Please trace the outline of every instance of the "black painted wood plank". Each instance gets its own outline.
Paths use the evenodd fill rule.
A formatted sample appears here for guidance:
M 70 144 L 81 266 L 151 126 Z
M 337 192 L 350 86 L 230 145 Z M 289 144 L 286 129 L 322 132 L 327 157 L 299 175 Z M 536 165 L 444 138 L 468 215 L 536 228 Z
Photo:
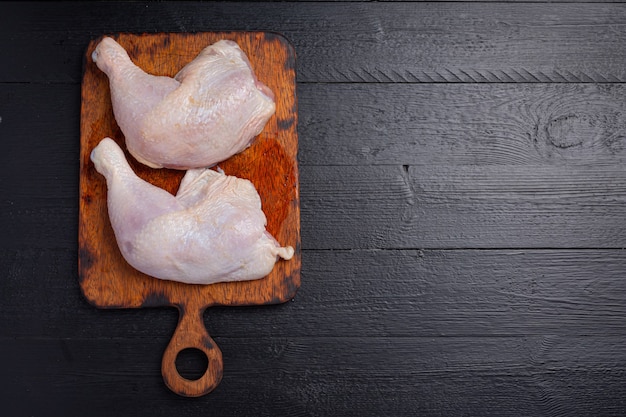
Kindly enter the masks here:
M 91 415 L 111 415 L 111 400 L 116 410 L 124 410 L 124 414 L 143 416 L 195 415 L 207 409 L 222 416 L 247 415 L 252 408 L 258 416 L 291 415 L 295 416 L 374 415 L 412 416 L 416 414 L 441 415 L 518 415 L 549 416 L 573 414 L 618 415 L 623 410 L 626 388 L 621 382 L 626 371 L 621 338 L 609 336 L 595 338 L 579 337 L 461 338 L 381 338 L 377 337 L 327 338 L 313 336 L 304 338 L 217 338 L 216 342 L 222 347 L 226 372 L 220 386 L 208 396 L 191 401 L 172 394 L 162 384 L 159 368 L 159 353 L 165 346 L 152 339 L 0 339 L 6 355 L 2 355 L 4 407 L 19 410 L 15 415 L 44 414 L 78 416 L 89 410 Z
M 240 307 L 213 307 L 205 312 L 205 322 L 210 334 L 217 337 L 391 337 L 564 335 L 626 335 L 626 252 L 622 250 L 531 250 L 517 251 L 495 250 L 426 251 L 381 250 L 315 251 L 305 250 L 303 255 L 302 286 L 293 301 L 277 306 Z M 23 338 L 31 337 L 108 339 L 128 336 L 159 339 L 164 343 L 170 339 L 177 322 L 177 312 L 173 309 L 101 310 L 89 305 L 80 292 L 76 269 L 76 250 L 70 248 L 63 250 L 3 250 L 0 254 L 0 270 L 4 271 L 0 284 L 0 336 Z
M 400 164 L 426 166 L 476 165 L 569 165 L 614 164 L 621 167 L 626 164 L 626 84 L 410 84 L 300 84 L 298 88 L 300 149 L 299 156 L 301 165 L 347 165 Z
M 345 2 L 329 3 L 305 2 L 286 3 L 168 2 L 79 3 L 78 2 L 0 5 L 0 24 L 6 27 L 0 39 L 0 50 L 5 59 L 15 64 L 0 68 L 0 80 L 7 82 L 79 82 L 83 52 L 89 40 L 104 33 L 125 32 L 183 32 L 229 30 L 259 30 L 280 32 L 293 42 L 298 55 L 298 80 L 305 82 L 464 82 L 626 82 L 625 30 L 626 4 L 608 3 L 599 8 L 596 4 L 540 3 L 467 3 L 459 2 L 425 3 Z
M 392 248 L 622 248 L 626 245 L 622 219 L 626 214 L 626 173 L 621 167 L 601 166 L 493 166 L 430 167 L 412 166 L 301 166 L 302 245 L 308 249 Z

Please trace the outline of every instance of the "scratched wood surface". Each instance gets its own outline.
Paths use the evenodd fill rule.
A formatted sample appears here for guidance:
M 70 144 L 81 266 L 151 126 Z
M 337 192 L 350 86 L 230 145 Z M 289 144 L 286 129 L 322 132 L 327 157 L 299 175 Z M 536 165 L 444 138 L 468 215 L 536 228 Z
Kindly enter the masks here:
M 259 2 L 0 3 L 0 51 L 10 64 L 0 66 L 0 132 L 3 150 L 0 179 L 2 235 L 0 245 L 0 397 L 9 415 L 264 416 L 565 416 L 624 416 L 626 408 L 626 294 L 624 238 L 625 130 L 626 5 L 618 2 L 539 2 Z M 302 251 L 302 285 L 292 302 L 268 306 L 214 306 L 202 317 L 223 354 L 224 374 L 221 384 L 208 395 L 193 399 L 180 397 L 163 386 L 159 362 L 180 317 L 174 308 L 96 309 L 86 301 L 77 282 L 80 85 L 86 44 L 105 33 L 205 32 L 226 30 L 275 31 L 287 37 L 296 50 Z M 198 357 L 186 356 L 176 365 L 182 374 L 193 374 L 204 365 Z

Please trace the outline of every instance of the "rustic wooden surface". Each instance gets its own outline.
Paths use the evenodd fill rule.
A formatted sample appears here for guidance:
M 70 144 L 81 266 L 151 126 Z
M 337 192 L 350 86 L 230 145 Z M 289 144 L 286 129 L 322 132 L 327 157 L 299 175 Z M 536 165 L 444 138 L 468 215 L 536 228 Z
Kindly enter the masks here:
M 171 306 L 179 309 L 180 321 L 163 358 L 162 369 L 165 382 L 174 392 L 188 396 L 204 395 L 216 387 L 222 377 L 222 356 L 219 348 L 207 333 L 201 318 L 207 307 L 218 305 L 253 305 L 283 303 L 293 298 L 300 284 L 301 251 L 297 156 L 297 104 L 295 94 L 295 52 L 286 39 L 274 33 L 258 32 L 205 32 L 192 34 L 163 33 L 153 34 L 110 34 L 129 54 L 134 63 L 150 74 L 173 77 L 206 47 L 222 39 L 234 40 L 246 54 L 257 77 L 275 93 L 276 111 L 252 145 L 243 152 L 218 164 L 227 174 L 250 180 L 258 191 L 267 220 L 267 229 L 282 245 L 296 248 L 292 260 L 277 262 L 270 274 L 262 279 L 242 282 L 221 283 L 207 286 L 181 284 L 177 282 L 154 279 L 132 268 L 123 258 L 117 246 L 107 211 L 107 189 L 105 180 L 95 169 L 90 159 L 91 152 L 104 137 L 111 137 L 125 150 L 124 139 L 113 115 L 109 85 L 106 75 L 97 68 L 90 56 L 103 37 L 91 41 L 85 51 L 85 68 L 81 88 L 81 119 L 79 205 L 79 282 L 84 295 L 94 305 L 101 308 L 129 308 Z M 137 175 L 150 183 L 175 194 L 184 171 L 151 169 L 139 163 L 127 153 L 126 157 Z M 178 353 L 191 347 L 203 352 L 209 357 L 207 370 L 201 377 L 193 380 L 183 377 L 177 372 L 175 364 Z
M 626 204 L 626 109 L 626 5 L 618 2 L 539 2 L 316 2 L 236 3 L 188 2 L 0 3 L 0 132 L 3 148 L 0 176 L 2 233 L 0 263 L 0 394 L 4 415 L 269 416 L 485 416 L 624 416 L 626 409 Z M 92 307 L 82 295 L 77 278 L 80 91 L 84 51 L 90 41 L 106 33 L 204 32 L 233 30 L 274 31 L 288 38 L 296 50 L 302 251 L 302 285 L 293 301 L 273 306 L 212 307 L 203 322 L 223 352 L 224 378 L 211 394 L 190 400 L 170 392 L 161 381 L 160 360 L 179 319 L 173 308 L 103 310 Z M 202 363 L 191 355 L 180 364 L 181 373 L 193 373 Z

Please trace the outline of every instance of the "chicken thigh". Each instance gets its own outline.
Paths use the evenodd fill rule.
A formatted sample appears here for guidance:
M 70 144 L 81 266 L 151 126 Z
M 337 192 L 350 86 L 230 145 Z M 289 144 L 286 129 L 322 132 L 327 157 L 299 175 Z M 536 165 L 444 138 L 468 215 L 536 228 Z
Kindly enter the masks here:
M 193 169 L 186 173 L 175 196 L 137 177 L 128 163 L 122 150 L 113 139 L 105 138 L 92 150 L 91 157 L 97 171 L 106 178 L 108 191 L 107 200 L 109 216 L 120 251 L 128 263 L 136 269 L 146 274 L 157 278 L 195 284 L 210 284 L 215 282 L 249 280 L 261 278 L 269 274 L 278 258 L 289 259 L 295 254 L 292 247 L 283 247 L 265 230 L 266 218 L 262 210 L 260 198 L 253 184 L 249 181 L 209 169 Z
M 154 168 L 188 169 L 212 166 L 247 148 L 264 127 L 275 111 L 274 93 L 257 79 L 246 55 L 234 41 L 221 40 L 205 48 L 173 78 L 148 74 L 134 64 L 125 49 L 112 38 L 106 37 L 97 45 L 92 55 L 93 62 L 108 76 L 114 116 L 125 137 L 127 149 L 139 162 Z

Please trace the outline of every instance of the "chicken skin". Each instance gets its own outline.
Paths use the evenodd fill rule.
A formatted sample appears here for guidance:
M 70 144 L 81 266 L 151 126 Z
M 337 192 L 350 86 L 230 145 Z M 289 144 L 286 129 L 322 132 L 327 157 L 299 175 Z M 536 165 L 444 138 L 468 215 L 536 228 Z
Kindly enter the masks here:
M 92 53 L 93 62 L 108 76 L 114 116 L 125 138 L 128 151 L 140 162 L 153 168 L 189 169 L 210 167 L 246 149 L 261 131 L 276 109 L 273 92 L 257 79 L 246 55 L 234 41 L 221 40 L 205 48 L 173 78 L 148 74 L 132 62 L 126 50 L 113 39 L 105 36 Z
M 109 216 L 121 254 L 132 267 L 148 275 L 165 280 L 173 280 L 193 284 L 208 284 L 225 281 L 238 281 L 258 279 L 268 275 L 279 258 L 288 260 L 294 255 L 293 247 L 283 247 L 265 230 L 266 218 L 262 210 L 260 198 L 253 184 L 249 181 L 209 169 L 200 168 L 187 171 L 181 182 L 176 196 L 137 177 L 127 161 L 121 148 L 111 138 L 105 138 L 92 150 L 91 159 L 97 171 L 107 179 L 107 204 Z

